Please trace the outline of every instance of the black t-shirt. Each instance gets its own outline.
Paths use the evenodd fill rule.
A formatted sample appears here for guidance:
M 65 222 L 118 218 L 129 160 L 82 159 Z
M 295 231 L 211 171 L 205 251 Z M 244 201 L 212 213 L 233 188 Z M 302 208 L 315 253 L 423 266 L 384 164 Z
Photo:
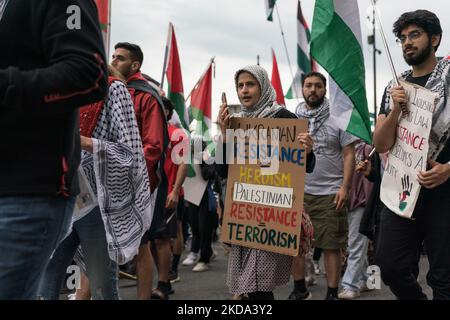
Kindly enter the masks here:
M 406 77 L 405 80 L 408 82 L 419 85 L 423 87 L 425 87 L 426 83 L 427 83 L 429 78 L 431 75 L 431 73 L 427 75 L 419 77 L 413 77 L 411 72 L 411 74 Z M 387 116 L 389 112 L 386 112 L 385 107 L 384 101 L 386 100 L 386 96 L 387 92 L 386 89 L 385 89 L 379 113 L 379 115 L 385 115 Z

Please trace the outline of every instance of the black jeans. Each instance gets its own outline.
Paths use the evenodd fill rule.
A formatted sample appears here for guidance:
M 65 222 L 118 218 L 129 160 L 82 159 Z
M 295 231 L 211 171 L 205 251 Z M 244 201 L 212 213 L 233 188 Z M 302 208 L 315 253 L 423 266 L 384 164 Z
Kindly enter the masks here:
M 376 253 L 376 262 L 380 268 L 383 281 L 399 299 L 427 299 L 417 281 L 420 246 L 424 241 L 430 267 L 427 276 L 427 283 L 433 290 L 433 298 L 437 300 L 450 300 L 450 192 L 448 188 L 437 188 L 432 190 L 423 189 L 419 197 L 413 216 L 414 220 L 402 218 L 385 207 L 381 213 L 381 222 L 380 231 Z
M 192 240 L 191 251 L 197 253 L 200 251 L 200 257 L 199 262 L 209 263 L 213 252 L 212 249 L 212 236 L 214 220 L 214 215 L 217 213 L 210 212 L 208 209 L 208 202 L 207 193 L 206 191 L 198 207 L 192 204 L 189 204 L 189 213 L 191 221 L 192 236 Z

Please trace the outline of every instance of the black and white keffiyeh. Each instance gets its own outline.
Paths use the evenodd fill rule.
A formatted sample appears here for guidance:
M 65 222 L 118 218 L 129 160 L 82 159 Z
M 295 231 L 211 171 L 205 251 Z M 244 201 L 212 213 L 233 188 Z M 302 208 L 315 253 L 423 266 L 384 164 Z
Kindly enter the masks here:
M 261 96 L 259 100 L 256 105 L 251 108 L 246 108 L 242 105 L 242 111 L 238 113 L 233 115 L 233 117 L 254 118 L 273 118 L 283 107 L 277 104 L 276 99 L 276 93 L 270 81 L 267 73 L 265 69 L 259 66 L 255 65 L 251 65 L 243 68 L 239 70 L 235 73 L 235 84 L 237 89 L 238 79 L 239 75 L 243 72 L 247 72 L 251 74 L 258 82 L 260 86 L 261 90 Z
M 83 151 L 81 164 L 92 188 L 97 197 L 106 232 L 109 256 L 119 264 L 123 264 L 131 260 L 137 254 L 143 233 L 149 229 L 153 215 L 153 200 L 151 196 L 147 169 L 132 100 L 125 85 L 118 80 L 111 84 L 107 101 L 99 117 L 92 136 L 94 148 L 93 154 Z
M 448 99 L 450 91 L 450 60 L 446 59 L 443 59 L 438 62 L 425 87 L 438 95 L 438 103 L 432 118 L 432 126 L 430 134 L 428 156 L 435 160 L 438 156 L 445 146 L 450 136 L 450 100 Z M 390 111 L 390 89 L 394 86 L 394 82 L 391 80 L 386 89 L 385 101 L 383 101 L 386 112 Z M 412 69 L 401 74 L 400 79 L 405 79 L 412 73 Z
M 319 129 L 325 122 L 329 118 L 330 114 L 330 104 L 328 98 L 324 98 L 324 102 L 318 107 L 313 109 L 308 109 L 306 103 L 307 102 L 302 102 L 297 106 L 296 110 L 296 114 L 299 118 L 308 120 L 309 134 L 314 136 Z

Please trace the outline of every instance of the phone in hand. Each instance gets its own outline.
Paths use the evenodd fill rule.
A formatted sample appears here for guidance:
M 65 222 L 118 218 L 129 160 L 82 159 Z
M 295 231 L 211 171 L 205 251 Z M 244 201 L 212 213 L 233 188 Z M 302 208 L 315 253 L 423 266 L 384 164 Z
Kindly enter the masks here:
M 222 94 L 222 104 L 227 104 L 227 101 L 226 94 L 224 91 Z

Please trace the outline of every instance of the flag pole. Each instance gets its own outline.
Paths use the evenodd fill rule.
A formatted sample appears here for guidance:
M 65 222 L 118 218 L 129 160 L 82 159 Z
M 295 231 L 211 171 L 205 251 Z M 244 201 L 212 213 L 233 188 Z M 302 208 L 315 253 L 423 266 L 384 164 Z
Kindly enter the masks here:
M 281 33 L 285 50 L 288 62 L 289 68 L 291 74 L 292 80 L 293 78 L 293 83 L 295 94 L 297 101 L 299 101 L 299 98 L 297 92 L 298 92 L 296 87 L 295 78 L 293 73 L 289 55 L 285 38 L 284 31 L 282 25 L 281 19 L 279 13 L 277 4 L 276 2 L 274 6 L 277 14 Z
M 387 55 L 390 67 L 393 77 L 394 83 L 396 86 L 400 86 L 400 82 L 399 82 L 395 68 L 393 61 L 387 42 L 379 14 L 377 8 L 375 4 L 375 0 L 371 0 L 372 5 L 374 8 L 374 13 L 379 25 L 380 31 L 384 46 L 386 50 Z M 399 105 L 401 106 L 402 114 L 404 117 L 408 115 L 409 111 L 406 109 L 406 105 L 404 104 Z
M 172 23 L 170 22 L 169 21 L 169 26 L 167 40 L 165 48 L 164 60 L 160 87 L 161 87 L 162 90 L 164 85 L 164 81 L 167 65 L 168 61 L 169 45 L 171 38 L 173 27 Z
M 206 69 L 202 74 L 201 76 L 187 97 L 186 99 L 185 97 L 185 103 L 186 103 L 197 86 L 201 81 L 209 68 L 211 64 L 215 63 L 215 55 L 211 60 Z
M 371 0 L 372 5 L 374 9 L 374 14 L 378 23 L 380 30 L 380 32 L 384 46 L 385 47 L 390 67 L 394 80 L 395 85 L 399 87 L 399 81 L 397 77 L 396 71 L 394 66 L 392 57 L 390 52 L 382 25 L 375 2 L 375 0 Z

